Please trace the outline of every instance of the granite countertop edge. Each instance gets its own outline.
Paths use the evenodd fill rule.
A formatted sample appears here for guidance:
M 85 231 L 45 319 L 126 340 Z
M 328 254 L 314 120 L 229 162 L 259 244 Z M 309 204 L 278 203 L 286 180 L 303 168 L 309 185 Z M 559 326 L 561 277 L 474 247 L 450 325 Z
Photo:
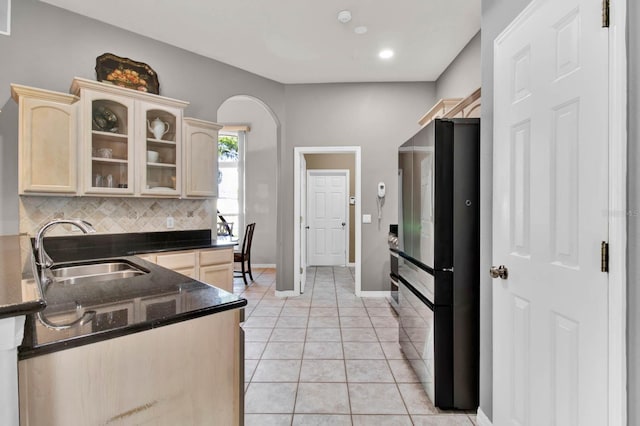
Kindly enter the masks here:
M 106 331 L 57 341 L 35 346 L 20 346 L 18 350 L 18 356 L 19 360 L 23 360 L 56 352 L 116 338 L 182 322 L 230 310 L 242 308 L 247 305 L 247 299 L 239 299 L 235 301 L 196 310 L 173 315 L 169 317 L 157 319 Z
M 37 300 L 14 304 L 5 305 L 0 307 L 0 320 L 4 319 L 11 318 L 33 314 L 43 311 L 46 307 L 46 303 L 42 298 Z

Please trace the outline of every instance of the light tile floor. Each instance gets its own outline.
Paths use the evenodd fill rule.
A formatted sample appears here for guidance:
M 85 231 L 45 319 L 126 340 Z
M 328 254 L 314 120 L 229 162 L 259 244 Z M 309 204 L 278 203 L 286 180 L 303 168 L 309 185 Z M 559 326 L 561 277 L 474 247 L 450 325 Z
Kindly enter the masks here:
M 402 425 L 475 426 L 475 413 L 443 411 L 433 406 L 399 348 L 397 318 L 386 300 L 377 298 L 359 298 L 354 295 L 354 281 L 351 269 L 344 267 L 309 267 L 305 293 L 299 297 L 281 298 L 275 296 L 275 269 L 254 270 L 255 281 L 246 287 L 241 279 L 234 280 L 234 291 L 248 300 L 243 327 L 245 331 L 245 422 L 246 426 L 313 425 L 369 425 L 373 426 Z

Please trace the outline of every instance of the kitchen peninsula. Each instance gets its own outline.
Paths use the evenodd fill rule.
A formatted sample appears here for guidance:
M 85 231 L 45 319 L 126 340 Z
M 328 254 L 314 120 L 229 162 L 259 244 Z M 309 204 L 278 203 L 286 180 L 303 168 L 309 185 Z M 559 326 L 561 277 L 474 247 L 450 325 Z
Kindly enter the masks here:
M 20 423 L 24 425 L 147 424 L 240 424 L 242 416 L 243 335 L 239 326 L 240 310 L 247 302 L 229 292 L 176 272 L 136 256 L 142 254 L 159 257 L 168 252 L 193 253 L 196 272 L 200 258 L 226 259 L 233 243 L 212 241 L 210 230 L 122 234 L 106 234 L 45 238 L 46 250 L 56 263 L 53 268 L 73 266 L 93 258 L 92 264 L 116 262 L 131 266 L 140 273 L 103 282 L 65 283 L 64 278 L 44 288 L 45 309 L 40 314 L 28 313 L 24 339 L 19 349 Z M 22 294 L 37 297 L 39 290 L 37 282 L 24 276 L 22 280 Z M 73 323 L 77 319 L 86 317 L 90 320 Z

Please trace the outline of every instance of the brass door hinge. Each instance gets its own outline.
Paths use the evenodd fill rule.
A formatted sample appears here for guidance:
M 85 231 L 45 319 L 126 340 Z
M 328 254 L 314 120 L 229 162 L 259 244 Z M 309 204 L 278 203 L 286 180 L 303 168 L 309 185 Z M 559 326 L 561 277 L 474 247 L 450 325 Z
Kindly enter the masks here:
M 601 272 L 609 272 L 609 246 L 607 242 L 603 241 L 601 244 Z
M 602 3 L 602 27 L 605 28 L 609 28 L 610 24 L 610 0 L 603 0 Z

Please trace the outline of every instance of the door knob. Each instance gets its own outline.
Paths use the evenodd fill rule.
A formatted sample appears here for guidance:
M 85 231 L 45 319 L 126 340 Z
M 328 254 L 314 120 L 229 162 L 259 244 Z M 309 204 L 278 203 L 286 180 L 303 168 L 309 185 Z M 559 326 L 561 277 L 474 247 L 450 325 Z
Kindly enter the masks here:
M 508 277 L 508 269 L 504 265 L 500 265 L 499 267 L 492 266 L 490 269 L 490 275 L 492 278 L 496 278 L 507 279 Z
M 305 226 L 305 229 L 310 229 L 310 226 Z
M 343 222 L 341 224 L 343 228 L 346 224 L 346 222 Z

